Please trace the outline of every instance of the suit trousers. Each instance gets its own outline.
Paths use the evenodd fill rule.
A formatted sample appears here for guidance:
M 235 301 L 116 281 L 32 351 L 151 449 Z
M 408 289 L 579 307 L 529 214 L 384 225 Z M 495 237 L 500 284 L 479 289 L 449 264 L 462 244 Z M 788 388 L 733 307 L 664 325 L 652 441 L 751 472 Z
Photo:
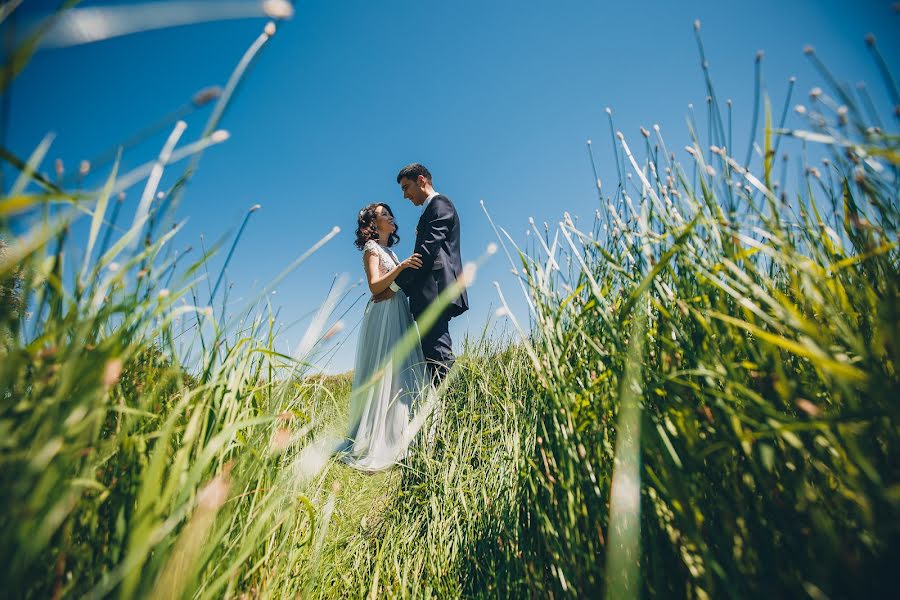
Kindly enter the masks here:
M 452 316 L 446 312 L 438 318 L 430 330 L 421 336 L 421 346 L 427 365 L 429 375 L 435 386 L 440 385 L 455 361 L 452 349 L 452 342 L 449 330 L 449 322 Z

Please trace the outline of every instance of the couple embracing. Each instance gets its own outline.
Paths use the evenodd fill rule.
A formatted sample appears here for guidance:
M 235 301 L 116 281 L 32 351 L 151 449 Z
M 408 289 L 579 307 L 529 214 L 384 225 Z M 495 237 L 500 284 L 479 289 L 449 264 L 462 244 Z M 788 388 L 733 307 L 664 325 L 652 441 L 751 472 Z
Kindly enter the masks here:
M 363 252 L 364 269 L 372 297 L 366 307 L 359 337 L 351 398 L 351 423 L 342 461 L 358 469 L 372 471 L 388 468 L 404 458 L 422 420 L 414 418 L 414 411 L 421 407 L 425 398 L 446 376 L 454 361 L 448 322 L 468 309 L 468 299 L 465 290 L 450 302 L 430 328 L 419 329 L 420 341 L 408 352 L 393 353 L 395 346 L 407 332 L 416 328 L 416 323 L 432 302 L 463 273 L 460 252 L 460 221 L 452 201 L 433 189 L 431 173 L 422 164 L 414 163 L 403 168 L 397 177 L 403 196 L 422 210 L 417 226 L 414 250 L 411 256 L 401 261 L 391 248 L 399 242 L 398 229 L 391 208 L 385 203 L 372 203 L 359 211 L 355 245 Z

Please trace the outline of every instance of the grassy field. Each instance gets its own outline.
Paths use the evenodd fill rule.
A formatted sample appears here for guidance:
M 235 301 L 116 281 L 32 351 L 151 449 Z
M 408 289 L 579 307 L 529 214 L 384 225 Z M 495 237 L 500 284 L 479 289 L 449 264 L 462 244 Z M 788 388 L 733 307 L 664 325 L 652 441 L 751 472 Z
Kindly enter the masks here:
M 306 354 L 291 357 L 275 351 L 279 334 L 268 306 L 260 302 L 239 319 L 197 302 L 205 258 L 184 265 L 173 248 L 177 228 L 160 235 L 193 171 L 122 227 L 115 195 L 125 180 L 146 184 L 144 196 L 155 197 L 154 181 L 113 170 L 97 192 L 69 191 L 39 173 L 46 145 L 27 158 L 2 154 L 22 174 L 0 201 L 0 472 L 0 576 L 15 597 L 41 597 L 607 597 L 616 598 L 883 597 L 895 589 L 900 551 L 900 467 L 898 247 L 900 139 L 852 92 L 839 86 L 815 93 L 798 111 L 809 118 L 808 129 L 784 129 L 790 98 L 777 111 L 760 101 L 758 151 L 732 151 L 729 124 L 711 103 L 708 133 L 697 133 L 677 160 L 658 131 L 642 130 L 637 148 L 628 137 L 612 134 L 620 180 L 613 190 L 600 189 L 596 222 L 579 226 L 566 215 L 557 227 L 535 228 L 524 245 L 498 234 L 529 298 L 530 316 L 499 311 L 515 336 L 467 339 L 443 402 L 434 444 L 418 443 L 402 467 L 375 476 L 352 471 L 328 456 L 329 443 L 346 425 L 351 378 L 315 374 L 316 346 L 330 334 L 313 320 Z M 76 269 L 65 259 L 71 222 L 78 217 L 91 221 L 87 251 Z M 9 221 L 25 209 L 59 205 L 24 236 L 12 237 Z M 218 117 L 231 98 L 226 88 L 192 154 L 216 142 Z M 261 38 L 235 72 L 237 82 L 266 39 Z

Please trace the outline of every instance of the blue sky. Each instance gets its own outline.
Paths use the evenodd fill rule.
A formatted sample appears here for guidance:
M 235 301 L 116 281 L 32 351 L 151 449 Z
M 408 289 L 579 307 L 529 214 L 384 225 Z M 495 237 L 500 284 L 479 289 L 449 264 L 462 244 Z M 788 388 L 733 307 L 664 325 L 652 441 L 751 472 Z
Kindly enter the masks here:
M 175 244 L 197 248 L 200 234 L 210 241 L 237 227 L 250 205 L 259 204 L 228 271 L 233 297 L 249 297 L 336 224 L 343 232 L 276 288 L 281 320 L 289 324 L 318 307 L 337 273 L 350 273 L 352 283 L 362 278 L 362 259 L 352 243 L 357 210 L 371 201 L 389 202 L 400 226 L 400 254 L 410 252 L 418 210 L 402 198 L 394 177 L 401 166 L 416 160 L 431 168 L 436 189 L 454 200 L 462 220 L 463 259 L 474 260 L 495 237 L 479 205 L 484 200 L 496 223 L 523 241 L 529 218 L 556 223 L 566 211 L 590 221 L 599 205 L 585 143 L 591 138 L 600 175 L 612 194 L 616 177 L 604 107 L 611 106 L 618 129 L 637 144 L 640 126 L 659 124 L 671 150 L 689 142 L 685 120 L 690 102 L 704 112 L 705 91 L 691 24 L 698 18 L 719 98 L 734 99 L 736 153 L 743 157 L 752 113 L 754 56 L 763 49 L 766 90 L 779 110 L 791 75 L 798 78 L 794 102 L 805 102 L 810 89 L 823 83 L 801 52 L 810 43 L 842 81 L 865 81 L 883 113 L 891 109 L 880 78 L 863 42 L 865 33 L 874 33 L 888 62 L 900 55 L 895 34 L 900 17 L 887 1 L 794 0 L 742 2 L 469 1 L 321 0 L 296 3 L 296 14 L 265 47 L 222 123 L 232 139 L 207 152 L 179 210 L 188 223 Z M 266 22 L 260 19 L 204 24 L 143 33 L 82 46 L 39 52 L 13 86 L 7 146 L 26 157 L 48 131 L 57 133 L 44 170 L 58 157 L 72 170 L 81 159 L 98 155 L 187 101 L 200 87 L 224 83 L 236 63 Z M 525 304 L 501 253 L 485 264 L 470 292 L 471 311 L 451 324 L 457 347 L 465 331 L 477 335 L 498 305 L 492 281 L 499 281 L 518 316 L 527 320 Z M 351 368 L 362 301 L 346 315 L 347 341 L 325 368 L 333 373 Z M 133 166 L 155 157 L 166 138 L 167 130 L 128 152 L 123 163 Z M 185 142 L 200 135 L 208 110 L 189 117 Z M 286 332 L 281 350 L 297 346 L 308 318 Z M 26 0 L 22 14 L 34 14 L 56 3 Z M 141 191 L 129 192 L 123 213 L 130 219 Z M 225 256 L 218 256 L 209 266 L 214 274 Z M 98 183 L 106 173 L 101 170 L 85 183 Z

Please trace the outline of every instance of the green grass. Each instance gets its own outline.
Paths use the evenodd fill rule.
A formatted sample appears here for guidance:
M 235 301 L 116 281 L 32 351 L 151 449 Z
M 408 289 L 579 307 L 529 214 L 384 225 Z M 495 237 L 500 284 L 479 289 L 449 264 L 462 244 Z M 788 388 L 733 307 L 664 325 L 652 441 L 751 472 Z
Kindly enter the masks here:
M 316 451 L 347 426 L 351 377 L 315 375 L 318 344 L 298 358 L 275 352 L 280 334 L 268 304 L 248 305 L 237 319 L 198 301 L 209 296 L 204 254 L 188 265 L 173 250 L 178 230 L 160 234 L 195 165 L 140 219 L 122 228 L 115 191 L 135 176 L 111 170 L 107 184 L 95 192 L 68 192 L 40 174 L 46 143 L 27 159 L 2 153 L 23 174 L 0 207 L 0 409 L 0 577 L 20 597 L 597 597 L 874 597 L 888 594 L 900 549 L 900 492 L 897 345 L 900 336 L 898 252 L 900 142 L 842 87 L 816 95 L 806 108 L 809 130 L 787 131 L 764 101 L 757 107 L 762 155 L 728 150 L 731 128 L 711 106 L 707 144 L 694 137 L 682 165 L 649 130 L 637 152 L 624 136 L 612 138 L 621 179 L 613 194 L 602 193 L 596 222 L 580 228 L 569 219 L 532 235 L 519 249 L 502 237 L 535 311 L 530 316 L 508 314 L 516 339 L 467 339 L 458 361 L 432 445 L 420 440 L 402 466 L 386 473 L 364 475 Z M 26 236 L 11 237 L 8 218 L 51 202 L 73 210 L 39 222 Z M 68 228 L 76 217 L 91 219 L 91 251 L 73 261 Z M 231 94 L 224 93 L 193 152 L 208 146 Z M 232 90 L 265 41 L 257 40 L 234 73 Z M 775 161 L 777 147 L 795 152 L 792 162 Z M 325 326 L 312 325 L 308 339 L 322 342 Z M 232 256 L 252 208 L 228 251 Z
M 890 565 L 900 553 L 900 475 L 898 468 L 898 269 L 898 139 L 871 128 L 852 97 L 840 109 L 825 95 L 818 95 L 809 110 L 811 131 L 781 131 L 778 135 L 821 141 L 822 167 L 808 166 L 795 191 L 771 184 L 779 178 L 769 158 L 775 132 L 767 109 L 761 170 L 755 177 L 730 158 L 713 132 L 711 149 L 694 139 L 689 149 L 695 165 L 683 166 L 668 157 L 661 137 L 645 143 L 646 158 L 634 159 L 622 135 L 616 140 L 635 178 L 623 182 L 590 232 L 578 231 L 569 220 L 537 244 L 524 257 L 525 276 L 533 293 L 538 329 L 533 352 L 543 374 L 538 447 L 528 478 L 529 501 L 537 518 L 528 540 L 536 572 L 549 562 L 552 577 L 535 577 L 544 593 L 587 595 L 685 597 L 874 597 L 890 590 Z M 635 393 L 640 399 L 638 423 L 624 410 Z M 629 431 L 640 431 L 640 452 L 630 451 Z M 641 584 L 628 569 L 638 564 Z M 641 348 L 628 350 L 637 334 Z M 640 528 L 633 526 L 638 503 Z

